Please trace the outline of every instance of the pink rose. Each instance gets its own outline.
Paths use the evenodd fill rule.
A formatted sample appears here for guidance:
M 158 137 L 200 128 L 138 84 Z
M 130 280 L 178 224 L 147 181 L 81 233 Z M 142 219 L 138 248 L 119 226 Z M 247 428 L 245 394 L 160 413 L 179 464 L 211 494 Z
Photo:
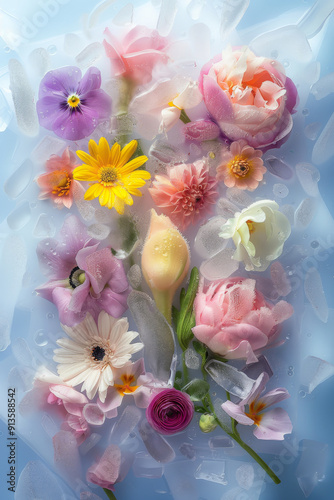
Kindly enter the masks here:
M 289 318 L 294 313 L 291 305 L 284 301 L 280 301 L 274 306 L 266 302 L 262 294 L 255 289 L 256 280 L 236 277 L 223 280 L 217 283 L 212 283 L 204 293 L 202 283 L 200 287 L 194 303 L 196 325 L 192 330 L 196 338 L 205 344 L 214 352 L 228 359 L 246 359 L 247 363 L 254 362 L 258 359 L 254 352 L 264 348 L 271 344 L 280 332 L 280 323 Z
M 149 83 L 152 78 L 152 70 L 157 63 L 164 64 L 168 61 L 168 57 L 166 53 L 166 48 L 168 44 L 167 38 L 160 36 L 156 30 L 151 30 L 144 26 L 137 26 L 126 34 L 122 41 L 113 36 L 109 29 L 106 27 L 105 34 L 108 40 L 103 42 L 107 55 L 111 61 L 113 71 L 116 76 L 121 76 L 132 81 L 137 85 Z
M 255 56 L 248 48 L 244 47 L 237 50 L 228 49 L 224 50 L 221 57 L 217 57 L 205 65 L 201 72 L 199 86 L 202 92 L 206 106 L 213 119 L 220 127 L 223 134 L 233 142 L 243 138 L 251 146 L 255 148 L 266 148 L 279 147 L 286 139 L 292 127 L 292 115 L 297 99 L 297 90 L 292 81 L 286 77 L 284 69 L 278 62 L 267 58 Z

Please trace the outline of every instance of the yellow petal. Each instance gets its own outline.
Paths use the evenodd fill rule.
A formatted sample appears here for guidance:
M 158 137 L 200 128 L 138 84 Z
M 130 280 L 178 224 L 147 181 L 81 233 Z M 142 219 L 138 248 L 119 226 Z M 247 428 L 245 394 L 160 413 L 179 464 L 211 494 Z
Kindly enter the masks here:
M 98 147 L 97 143 L 93 140 L 91 139 L 88 144 L 88 147 L 90 155 L 94 158 L 97 158 L 98 152 Z
M 91 200 L 98 197 L 101 193 L 101 191 L 103 188 L 104 187 L 99 184 L 95 184 L 91 186 L 90 186 L 85 193 L 84 198 L 84 199 L 89 200 Z
M 121 152 L 121 148 L 119 144 L 117 143 L 115 143 L 112 147 L 110 153 L 110 164 L 116 166 L 119 161 L 120 156 Z
M 145 170 L 138 170 L 131 172 L 127 177 L 127 178 L 134 179 L 139 179 L 137 178 L 145 179 L 147 180 L 151 178 L 151 174 L 147 171 Z
M 105 137 L 101 137 L 99 141 L 98 150 L 99 148 L 99 155 L 101 158 L 104 165 L 106 165 L 109 163 L 109 159 L 110 149 L 108 142 Z
M 115 197 L 114 193 L 112 189 L 109 189 L 109 197 L 107 205 L 109 209 L 113 208 L 115 201 Z
M 98 171 L 92 167 L 88 165 L 82 165 L 78 167 L 76 167 L 73 171 L 73 179 L 81 181 L 98 181 L 99 179 L 98 175 Z
M 128 192 L 132 195 L 135 196 L 141 197 L 142 195 L 141 191 L 138 189 L 134 187 L 128 186 L 130 187 L 127 187 Z
M 109 189 L 107 188 L 103 188 L 103 190 L 99 197 L 99 201 L 102 206 L 104 206 L 108 203 L 109 197 Z
M 142 155 L 132 160 L 124 165 L 120 170 L 121 175 L 126 175 L 129 173 L 130 173 L 141 166 L 146 162 L 148 158 L 146 156 Z
M 114 207 L 116 210 L 120 215 L 124 214 L 124 201 L 117 197 L 115 198 Z
M 115 196 L 116 196 L 123 200 L 127 197 L 127 192 L 123 187 L 119 186 L 114 186 L 113 189 Z
M 136 140 L 133 140 L 129 143 L 122 149 L 119 162 L 119 166 L 121 166 L 125 165 L 135 152 L 138 144 Z
M 77 155 L 84 163 L 96 168 L 100 167 L 99 166 L 98 163 L 95 158 L 94 158 L 85 152 L 80 150 L 79 149 L 76 153 Z

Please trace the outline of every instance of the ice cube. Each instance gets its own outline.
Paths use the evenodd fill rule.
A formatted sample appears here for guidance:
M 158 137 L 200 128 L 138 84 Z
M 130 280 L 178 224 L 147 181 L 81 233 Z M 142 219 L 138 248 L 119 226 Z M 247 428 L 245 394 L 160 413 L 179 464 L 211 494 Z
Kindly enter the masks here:
M 133 264 L 130 268 L 127 274 L 127 277 L 129 282 L 132 287 L 132 288 L 136 289 L 140 286 L 142 279 L 142 275 L 140 266 L 137 264 Z
M 132 22 L 133 16 L 133 5 L 130 3 L 128 3 L 119 11 L 113 19 L 113 24 L 117 25 L 118 26 L 122 26 L 133 23 Z
M 314 146 L 312 154 L 312 161 L 317 165 L 324 163 L 328 160 L 333 157 L 334 153 L 334 143 L 333 139 L 334 127 L 334 113 L 333 113 L 322 131 Z
M 324 481 L 329 452 L 328 445 L 321 442 L 305 439 L 300 441 L 299 445 L 301 449 L 301 457 L 296 470 L 296 474 L 299 485 L 305 496 L 308 497 L 317 485 L 319 481 Z
M 95 239 L 99 240 L 103 240 L 107 238 L 109 236 L 110 232 L 110 227 L 104 224 L 91 224 L 87 229 L 87 231 L 88 235 Z
M 158 160 L 162 163 L 171 165 L 172 164 L 182 163 L 187 161 L 187 157 L 185 152 L 175 146 L 172 145 L 161 140 L 156 140 L 151 146 L 149 150 L 149 155 L 147 156 L 152 156 Z
M 194 54 L 196 54 L 196 61 L 206 61 L 210 59 L 211 41 L 211 32 L 209 28 L 206 24 L 202 23 L 198 23 L 190 26 L 188 37 Z
M 304 361 L 302 366 L 300 383 L 301 382 L 302 386 L 305 386 L 306 390 L 309 394 L 320 384 L 328 379 L 334 375 L 334 365 L 326 361 L 316 357 L 312 356 L 308 356 Z
M 303 31 L 297 27 L 292 25 L 288 25 L 274 30 L 263 33 L 258 36 L 250 42 L 250 48 L 256 53 L 260 53 L 268 57 L 275 51 L 279 60 L 293 60 L 299 63 L 305 63 L 311 61 L 312 57 L 312 52 L 308 41 Z
M 240 206 L 244 208 L 251 204 L 254 201 L 251 196 L 244 191 L 237 188 L 228 188 L 226 191 L 226 195 L 228 199 L 231 202 Z
M 210 438 L 208 443 L 210 448 L 211 449 L 215 450 L 217 449 L 234 447 L 234 442 L 230 437 L 226 436 L 216 436 L 211 438 Z
M 29 57 L 29 62 L 35 74 L 39 77 L 43 77 L 44 75 L 48 70 L 50 62 L 50 56 L 48 52 L 45 48 L 42 47 L 34 49 L 30 54 Z
M 281 207 L 281 212 L 286 216 L 292 226 L 294 223 L 294 217 L 295 211 L 293 206 L 289 204 L 287 204 L 282 206 Z
M 323 322 L 326 323 L 328 319 L 328 307 L 326 297 L 323 289 L 321 277 L 318 271 L 313 267 L 306 273 L 304 284 L 304 288 L 305 294 L 313 309 L 318 318 Z
M 157 26 L 158 31 L 161 36 L 168 36 L 173 26 L 175 18 L 178 8 L 176 0 L 162 0 Z
M 185 358 L 185 362 L 186 366 L 190 369 L 196 370 L 200 367 L 201 359 L 200 357 L 192 347 L 189 347 L 185 352 L 184 354 Z
M 280 296 L 287 296 L 291 291 L 291 285 L 283 267 L 279 261 L 275 261 L 270 267 L 270 272 L 272 281 L 275 288 L 277 292 Z
M 194 460 L 196 457 L 196 448 L 190 443 L 185 443 L 187 442 L 180 444 L 179 450 L 183 456 L 187 457 L 190 460 Z
M 195 238 L 194 248 L 199 255 L 205 259 L 212 257 L 225 248 L 227 241 L 220 237 L 219 234 L 223 225 L 226 221 L 226 219 L 220 216 L 212 218 L 205 224 L 200 227 L 197 234 Z
M 270 379 L 272 377 L 273 373 L 273 372 L 270 366 L 266 357 L 262 355 L 259 357 L 257 362 L 246 365 L 242 370 L 248 377 L 254 380 L 258 378 L 260 374 L 264 372 L 268 374 Z
M 315 141 L 318 137 L 322 126 L 320 122 L 312 122 L 306 126 L 304 132 L 306 137 L 310 140 Z
M 41 425 L 44 430 L 49 437 L 53 438 L 56 433 L 58 432 L 59 428 L 57 424 L 54 421 L 48 414 L 44 413 L 41 418 Z
M 80 445 L 79 450 L 81 455 L 85 455 L 100 441 L 102 437 L 101 435 L 96 433 L 93 433 Z
M 61 430 L 53 437 L 54 453 L 54 459 L 55 467 L 63 478 L 73 487 L 77 480 L 81 480 L 82 473 L 79 453 L 76 439 L 71 432 Z
M 59 480 L 56 475 L 51 472 L 41 461 L 31 461 L 26 464 L 19 477 L 18 480 L 15 493 L 15 500 L 58 500 L 63 498 L 64 491 L 61 486 Z
M 213 281 L 226 278 L 232 275 L 239 267 L 239 262 L 232 258 L 234 254 L 235 250 L 230 248 L 225 248 L 213 257 L 210 259 L 203 262 L 200 267 L 200 271 L 203 276 L 210 281 Z
M 143 420 L 139 427 L 139 431 L 142 438 L 144 444 L 148 452 L 157 462 L 162 463 L 167 463 L 171 461 L 175 458 L 175 453 L 173 449 L 165 439 L 151 427 L 147 421 Z
M 12 95 L 18 128 L 26 135 L 32 137 L 37 135 L 39 130 L 39 126 L 34 99 L 34 93 L 22 64 L 17 59 L 11 59 L 8 64 L 10 80 L 10 88 Z
M 237 470 L 236 471 L 236 479 L 240 487 L 246 490 L 249 490 L 252 486 L 254 482 L 255 474 L 253 466 L 250 464 L 244 464 L 240 466 L 239 466 Z
M 319 193 L 318 187 L 318 183 L 320 179 L 320 172 L 316 167 L 309 163 L 298 163 L 296 166 L 296 172 L 298 179 L 304 190 L 309 196 L 317 196 Z
M 311 222 L 314 216 L 317 206 L 316 201 L 312 198 L 305 198 L 296 209 L 294 218 L 295 226 L 298 228 L 304 228 L 308 226 Z
M 84 406 L 83 411 L 83 416 L 87 422 L 88 424 L 98 426 L 102 425 L 105 421 L 105 415 L 98 405 L 93 403 L 89 403 Z
M 145 362 L 148 371 L 152 372 L 155 377 L 166 382 L 169 378 L 171 365 L 174 353 L 175 343 L 173 332 L 166 320 L 157 308 L 153 300 L 145 293 L 137 291 L 132 291 L 129 296 L 128 301 L 129 308 L 132 315 L 137 326 L 140 337 L 145 347 Z
M 227 484 L 227 480 L 225 474 L 225 461 L 221 461 L 215 460 L 217 461 L 203 461 L 195 471 L 195 478 L 204 480 L 220 484 L 225 485 Z
M 83 68 L 87 68 L 90 66 L 95 64 L 97 60 L 101 58 L 104 53 L 104 50 L 102 44 L 98 42 L 93 42 L 84 48 L 75 58 L 75 60 L 79 67 Z
M 28 159 L 23 162 L 7 180 L 5 183 L 4 188 L 5 193 L 10 197 L 14 199 L 21 195 L 25 190 L 29 184 L 32 179 L 33 171 L 33 166 L 32 161 Z
M 32 386 L 34 375 L 33 376 L 34 371 L 32 369 L 21 367 L 15 366 L 8 372 L 8 386 L 12 387 L 16 387 L 24 392 L 29 390 Z
M 273 189 L 273 193 L 275 197 L 280 198 L 284 198 L 289 194 L 289 190 L 285 184 L 274 184 Z
M 315 96 L 316 100 L 319 100 L 324 98 L 333 92 L 334 92 L 334 73 L 331 73 L 326 75 L 319 80 L 313 85 L 311 89 L 311 93 Z
M 28 345 L 26 340 L 24 338 L 18 337 L 13 340 L 12 345 L 12 352 L 17 362 L 22 365 L 25 366 L 31 367 L 33 364 L 33 357 L 30 349 Z
M 203 7 L 206 2 L 206 0 L 191 0 L 187 8 L 187 11 L 191 18 L 191 19 L 196 20 L 200 19 L 201 13 Z
M 64 51 L 68 54 L 72 56 L 74 56 L 80 52 L 82 50 L 84 42 L 79 36 L 73 33 L 66 33 L 64 37 Z
M 84 199 L 84 192 L 80 189 L 78 189 L 74 188 L 74 200 L 78 210 L 82 218 L 86 221 L 90 221 L 94 218 L 95 210 L 94 206 L 93 205 L 90 201 Z
M 220 35 L 222 39 L 226 39 L 230 34 L 237 26 L 245 13 L 249 5 L 250 0 L 223 0 L 220 4 L 222 8 L 221 19 L 220 31 Z
M 56 231 L 56 227 L 53 220 L 53 217 L 43 213 L 39 217 L 36 223 L 35 227 L 33 231 L 33 236 L 37 238 L 50 238 L 54 236 Z
M 31 209 L 28 201 L 24 201 L 17 206 L 7 217 L 7 223 L 10 229 L 14 231 L 18 231 L 28 224 L 31 218 Z
M 0 89 L 0 132 L 4 132 L 7 128 L 9 124 L 13 114 L 8 104 L 8 102 L 4 94 L 4 91 Z
M 217 384 L 222 387 L 227 391 L 236 396 L 242 399 L 246 398 L 251 391 L 254 384 L 254 380 L 250 379 L 246 374 L 238 370 L 234 367 L 220 361 L 212 359 L 205 365 L 205 369 Z
M 303 31 L 308 38 L 312 38 L 320 31 L 326 20 L 330 15 L 334 9 L 333 1 L 327 1 L 317 0 L 301 19 L 298 23 L 299 28 Z
M 224 198 L 220 198 L 217 203 L 216 208 L 217 214 L 227 219 L 232 218 L 234 217 L 235 213 L 239 211 L 238 206 L 232 203 L 228 200 Z
M 290 180 L 293 176 L 293 172 L 291 168 L 284 162 L 278 158 L 277 158 L 273 156 L 268 156 L 270 157 L 265 158 L 265 165 L 270 173 L 271 173 L 276 176 L 285 180 Z
M 130 434 L 139 422 L 142 416 L 141 410 L 135 406 L 126 406 L 122 414 L 114 425 L 111 431 L 110 436 L 110 442 L 114 444 L 121 444 L 128 438 Z
M 157 478 L 162 477 L 164 471 L 164 467 L 160 464 L 155 461 L 152 457 L 148 455 L 144 452 L 138 452 L 136 456 L 135 460 L 133 464 L 133 472 L 136 477 L 153 478 Z
M 164 475 L 170 489 L 173 500 L 199 500 L 199 495 L 198 488 L 194 479 L 194 464 L 190 461 L 178 461 L 167 465 L 165 469 Z
M 34 163 L 43 164 L 50 158 L 51 154 L 59 155 L 64 150 L 66 146 L 66 142 L 61 139 L 51 136 L 45 136 L 34 149 L 31 154 L 31 159 Z

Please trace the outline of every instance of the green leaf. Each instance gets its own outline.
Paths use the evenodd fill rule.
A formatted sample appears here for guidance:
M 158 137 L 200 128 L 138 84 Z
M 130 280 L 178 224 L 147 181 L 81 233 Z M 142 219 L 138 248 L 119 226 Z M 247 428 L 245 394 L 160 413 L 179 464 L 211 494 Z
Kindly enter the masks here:
M 190 279 L 187 291 L 182 288 L 180 295 L 180 309 L 179 313 L 177 317 L 176 330 L 177 337 L 180 345 L 183 351 L 186 350 L 193 337 L 192 329 L 195 324 L 195 320 L 193 312 L 193 304 L 197 293 L 199 281 L 199 273 L 198 268 L 194 267 L 191 272 Z
M 176 307 L 172 305 L 172 316 L 173 322 L 175 326 L 176 329 L 177 327 L 177 326 L 179 319 L 179 311 Z
M 182 384 L 182 373 L 181 371 L 177 371 L 175 375 L 174 388 L 178 390 L 181 390 Z
M 201 401 L 208 393 L 210 389 L 210 386 L 206 381 L 198 379 L 194 379 L 181 389 L 183 390 L 182 391 L 187 393 L 193 401 Z
M 122 239 L 122 250 L 128 253 L 132 250 L 139 236 L 137 228 L 134 219 L 130 216 L 126 215 L 122 215 L 118 217 L 118 223 Z
M 202 342 L 198 341 L 193 341 L 193 346 L 195 350 L 202 358 L 203 360 L 204 356 L 206 359 L 206 355 L 207 351 L 206 347 Z
M 202 406 L 195 406 L 194 408 L 196 412 L 197 412 L 202 414 L 207 412 L 207 410 Z

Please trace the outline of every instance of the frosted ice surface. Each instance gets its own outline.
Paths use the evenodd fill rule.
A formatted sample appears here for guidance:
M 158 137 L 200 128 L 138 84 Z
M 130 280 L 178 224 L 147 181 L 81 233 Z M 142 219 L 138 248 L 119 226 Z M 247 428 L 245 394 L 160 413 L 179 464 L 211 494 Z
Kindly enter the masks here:
M 45 48 L 40 47 L 35 49 L 30 53 L 29 58 L 29 62 L 36 75 L 40 77 L 43 77 L 46 72 L 48 71 L 49 67 L 50 60 L 50 56 L 48 52 Z
M 170 368 L 174 352 L 174 339 L 172 330 L 163 316 L 157 308 L 153 300 L 147 294 L 137 291 L 132 291 L 129 296 L 128 301 L 129 308 L 136 324 L 142 341 L 145 347 L 145 362 L 147 370 L 153 373 L 153 375 L 159 379 L 166 381 L 169 380 Z
M 232 257 L 235 251 L 234 249 L 229 248 L 225 248 L 220 252 L 210 259 L 203 262 L 200 267 L 200 271 L 203 276 L 210 281 L 227 278 L 237 271 L 239 267 L 239 262 L 233 259 Z
M 162 0 L 157 26 L 158 31 L 161 36 L 168 36 L 173 26 L 175 18 L 178 8 L 176 0 Z
M 317 0 L 301 19 L 298 24 L 299 28 L 303 31 L 308 38 L 314 37 L 321 29 L 329 15 L 331 14 L 334 9 L 334 0 Z
M 317 196 L 319 193 L 318 187 L 318 183 L 320 179 L 320 172 L 316 167 L 309 163 L 298 163 L 295 168 L 296 168 L 296 172 L 298 179 L 304 190 L 309 196 Z
M 318 137 L 322 126 L 320 122 L 312 122 L 306 126 L 304 132 L 306 136 L 309 140 L 315 141 Z
M 216 206 L 216 210 L 217 214 L 222 216 L 227 219 L 232 218 L 233 218 L 235 213 L 239 211 L 238 207 L 234 204 L 228 200 L 224 198 L 220 198 L 217 203 Z
M 217 436 L 210 438 L 208 443 L 210 448 L 214 450 L 217 449 L 234 447 L 234 442 L 230 437 L 226 436 Z
M 113 19 L 113 23 L 116 25 L 121 26 L 132 23 L 133 15 L 133 5 L 130 3 L 128 3 L 119 11 Z
M 187 156 L 185 152 L 169 143 L 164 142 L 161 140 L 156 140 L 151 146 L 149 150 L 149 154 L 161 162 L 167 164 L 175 164 L 179 163 L 186 162 Z
M 308 226 L 311 222 L 314 216 L 317 206 L 317 204 L 314 198 L 305 198 L 300 204 L 297 208 L 295 212 L 295 216 L 294 218 L 296 228 L 304 228 Z
M 316 357 L 312 356 L 308 356 L 304 361 L 302 367 L 301 373 L 301 377 L 300 381 L 302 386 L 304 386 L 309 394 L 320 384 L 328 379 L 334 375 L 334 365 L 326 361 Z
M 8 215 L 7 220 L 8 227 L 13 231 L 17 231 L 21 229 L 30 221 L 31 217 L 31 210 L 28 201 L 26 201 L 21 203 Z
M 222 39 L 227 38 L 232 31 L 236 28 L 246 11 L 249 5 L 250 0 L 223 0 L 221 3 L 222 10 L 221 17 L 220 34 Z
M 74 196 L 74 200 L 78 210 L 82 218 L 86 221 L 91 221 L 93 218 L 95 213 L 95 209 L 93 205 L 90 201 L 84 199 L 84 193 L 80 190 L 76 190 Z
M 0 88 L 0 132 L 2 132 L 6 130 L 8 125 L 9 124 L 13 114 L 8 104 L 8 102 L 5 96 L 3 91 Z
M 70 431 L 60 431 L 53 437 L 54 453 L 54 464 L 59 473 L 72 487 L 78 479 L 80 480 L 82 474 L 81 470 L 81 466 L 77 443 L 75 436 Z
M 81 455 L 85 455 L 100 441 L 102 437 L 100 434 L 96 433 L 93 433 L 80 445 L 79 450 L 79 451 Z
M 52 237 L 55 235 L 56 229 L 52 215 L 51 217 L 46 214 L 42 213 L 39 217 L 36 223 L 35 227 L 33 231 L 33 236 L 37 238 L 47 238 Z
M 127 439 L 129 435 L 138 424 L 142 416 L 140 409 L 135 406 L 126 406 L 122 414 L 113 427 L 110 434 L 110 442 L 114 444 L 120 444 Z
M 50 158 L 51 154 L 60 155 L 66 147 L 66 142 L 59 138 L 51 136 L 45 136 L 40 142 L 34 149 L 31 154 L 31 160 L 35 163 L 39 163 L 43 164 Z
M 328 459 L 328 445 L 321 442 L 305 439 L 300 442 L 299 446 L 301 447 L 301 457 L 296 470 L 296 476 L 300 487 L 306 497 L 309 496 L 317 485 L 319 481 L 323 481 L 325 477 L 326 467 Z
M 188 33 L 190 43 L 193 51 L 196 56 L 196 61 L 206 61 L 210 59 L 211 37 L 211 33 L 209 28 L 206 24 L 202 23 L 198 23 L 191 26 Z
M 20 365 L 27 366 L 32 366 L 33 362 L 33 357 L 30 349 L 25 339 L 20 337 L 13 339 L 11 349 L 12 347 L 12 352 L 16 360 Z
M 99 426 L 104 424 L 105 420 L 105 414 L 97 404 L 93 403 L 89 403 L 84 406 L 83 411 L 83 415 L 86 420 L 88 424 L 93 425 Z
M 157 478 L 162 477 L 164 471 L 164 467 L 160 464 L 155 461 L 151 456 L 147 455 L 143 452 L 139 452 L 136 456 L 135 460 L 133 464 L 133 472 L 136 477 L 153 478 Z
M 311 89 L 311 93 L 315 96 L 316 100 L 319 100 L 324 98 L 330 94 L 334 92 L 334 73 L 331 73 L 326 75 L 319 80 L 313 85 Z
M 187 11 L 191 18 L 191 19 L 196 20 L 200 19 L 202 9 L 206 2 L 206 0 L 191 0 L 187 8 Z
M 294 223 L 294 217 L 295 211 L 293 206 L 289 204 L 287 204 L 282 206 L 281 205 L 280 211 L 286 216 L 292 226 Z
M 21 195 L 25 190 L 29 184 L 32 179 L 33 171 L 33 164 L 29 158 L 23 162 L 7 180 L 4 185 L 4 190 L 6 194 L 10 197 L 14 199 Z
M 84 48 L 75 58 L 77 64 L 82 68 L 87 68 L 90 66 L 95 64 L 97 60 L 101 58 L 104 53 L 104 49 L 101 43 L 97 42 L 93 42 Z
M 73 56 L 77 55 L 82 49 L 84 41 L 77 35 L 73 33 L 69 33 L 64 35 L 64 51 L 68 54 L 72 56 Z
M 211 360 L 205 365 L 205 369 L 217 384 L 222 387 L 227 391 L 236 396 L 242 399 L 248 396 L 252 389 L 254 384 L 254 380 L 250 379 L 246 374 L 238 370 L 234 367 L 226 364 L 226 363 L 216 360 Z
M 102 240 L 106 239 L 109 235 L 110 231 L 110 227 L 104 224 L 99 224 L 97 223 L 90 225 L 87 229 L 87 233 L 93 238 L 98 240 Z
M 285 184 L 274 184 L 273 189 L 273 193 L 275 197 L 284 199 L 289 193 L 289 190 Z
M 240 466 L 239 466 L 237 470 L 236 471 L 236 479 L 240 487 L 241 487 L 246 490 L 249 490 L 252 486 L 254 482 L 255 474 L 253 466 L 250 464 L 244 464 Z
M 220 461 L 216 460 L 214 461 L 203 461 L 195 471 L 195 478 L 204 480 L 224 485 L 226 485 L 227 481 L 225 473 L 225 461 Z
M 196 483 L 194 480 L 194 466 L 192 462 L 177 461 L 179 462 L 174 462 L 165 467 L 165 471 L 164 475 L 166 479 L 172 495 L 173 500 L 199 500 L 199 495 Z
M 306 273 L 304 284 L 304 288 L 305 294 L 313 309 L 318 318 L 323 322 L 326 323 L 328 319 L 328 307 L 326 297 L 323 289 L 321 277 L 319 273 L 316 268 L 312 268 Z
M 45 412 L 42 416 L 41 421 L 41 425 L 44 430 L 49 437 L 53 438 L 54 435 L 58 432 L 59 428 L 58 426 L 50 416 L 46 413 Z
M 41 461 L 31 461 L 26 464 L 19 477 L 17 484 L 15 495 L 15 500 L 60 500 L 64 492 L 59 483 L 57 476 L 50 471 Z
M 244 191 L 237 188 L 228 188 L 226 191 L 226 195 L 228 199 L 231 202 L 236 204 L 242 207 L 246 207 L 252 203 L 254 201 L 251 196 Z
M 285 59 L 289 60 L 293 60 L 304 63 L 310 61 L 312 58 L 312 52 L 308 41 L 302 30 L 295 26 L 291 25 L 273 30 L 262 34 L 258 36 L 250 42 L 250 48 L 256 53 L 260 53 L 266 56 L 271 57 L 272 52 L 276 51 L 278 59 L 281 61 Z
M 284 162 L 276 157 L 271 156 L 266 158 L 264 162 L 269 172 L 276 176 L 281 178 L 287 180 L 291 179 L 293 176 L 293 172 L 291 168 Z
M 194 460 L 196 457 L 196 449 L 191 443 L 187 443 L 185 442 L 180 445 L 179 450 L 183 456 L 187 457 L 190 460 Z
M 246 365 L 244 369 L 242 371 L 250 378 L 254 380 L 256 380 L 260 374 L 264 372 L 268 374 L 270 378 L 271 376 L 272 378 L 273 372 L 270 366 L 266 357 L 262 355 L 259 357 L 257 362 Z
M 39 126 L 34 99 L 34 93 L 22 64 L 17 59 L 11 59 L 8 64 L 10 80 L 10 88 L 12 95 L 16 116 L 18 126 L 25 135 L 33 137 L 37 135 L 39 130 Z
M 312 161 L 317 165 L 324 163 L 328 160 L 333 157 L 334 153 L 334 143 L 333 139 L 334 129 L 334 113 L 333 113 L 322 131 L 314 146 L 312 154 Z
M 227 244 L 227 240 L 220 237 L 219 234 L 223 225 L 226 221 L 226 219 L 220 216 L 217 216 L 212 218 L 205 224 L 200 227 L 197 234 L 195 238 L 194 247 L 195 251 L 202 257 L 205 259 L 212 257 L 225 248 Z
M 175 457 L 175 453 L 173 449 L 167 441 L 158 433 L 152 428 L 146 420 L 143 420 L 139 427 L 139 431 L 144 444 L 148 452 L 157 462 L 162 463 L 167 463 L 172 461 Z
M 193 348 L 189 347 L 185 352 L 184 354 L 185 358 L 185 362 L 186 366 L 190 369 L 197 369 L 200 367 L 201 359 L 200 357 Z
M 138 264 L 134 264 L 129 270 L 127 274 L 127 277 L 130 284 L 134 289 L 136 289 L 140 286 L 142 279 L 142 275 L 140 266 Z
M 213 402 L 215 413 L 220 422 L 225 425 L 228 429 L 232 431 L 231 423 L 231 419 L 229 415 L 223 410 L 221 405 L 225 402 L 220 398 L 216 398 Z
M 291 291 L 291 286 L 287 276 L 283 267 L 279 261 L 275 261 L 270 267 L 270 272 L 272 281 L 275 288 L 279 295 L 284 297 L 288 295 Z
M 95 494 L 91 492 L 87 491 L 84 491 L 80 493 L 80 500 L 102 500 L 100 496 L 98 496 Z

